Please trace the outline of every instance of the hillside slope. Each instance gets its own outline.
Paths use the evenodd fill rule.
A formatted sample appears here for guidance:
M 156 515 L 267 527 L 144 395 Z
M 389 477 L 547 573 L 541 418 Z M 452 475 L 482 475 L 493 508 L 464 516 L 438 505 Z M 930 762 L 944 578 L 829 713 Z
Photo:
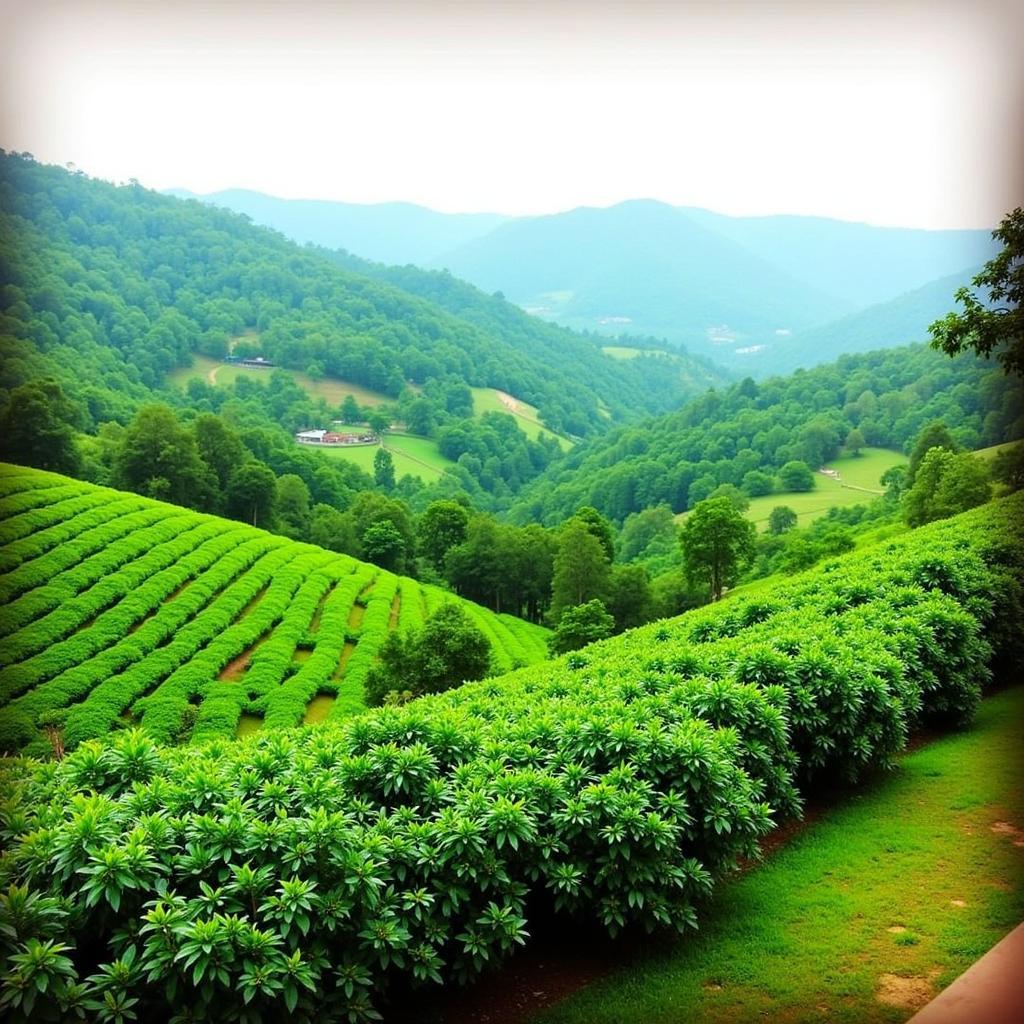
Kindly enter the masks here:
M 954 294 L 959 287 L 968 285 L 977 272 L 976 268 L 936 280 L 892 299 L 866 308 L 824 325 L 800 332 L 771 346 L 764 361 L 771 364 L 772 372 L 785 373 L 801 367 L 811 367 L 836 359 L 842 355 L 929 341 L 928 326 L 954 308 Z M 758 352 L 750 358 L 751 372 L 762 357 Z
M 459 602 L 490 641 L 495 672 L 544 659 L 546 631 L 357 560 L 230 521 L 48 473 L 0 463 L 0 749 L 48 750 L 37 729 L 40 715 L 67 711 L 65 734 L 69 746 L 136 722 L 164 743 L 234 735 L 242 727 L 293 727 L 312 712 L 336 720 L 363 708 L 362 682 L 389 630 L 420 625 L 427 614 L 446 602 Z
M 263 355 L 286 368 L 316 371 L 397 397 L 407 382 L 450 381 L 501 389 L 537 407 L 541 418 L 557 431 L 581 435 L 604 430 L 608 422 L 670 407 L 690 393 L 680 384 L 654 390 L 641 369 L 605 357 L 596 341 L 566 332 L 530 331 L 528 321 L 513 335 L 485 329 L 390 284 L 341 269 L 318 250 L 304 248 L 225 210 L 160 195 L 135 185 L 117 187 L 13 154 L 0 155 L 0 259 L 7 270 L 2 337 L 7 387 L 50 373 L 93 418 L 124 418 L 123 407 L 143 400 L 195 352 L 221 357 L 233 338 L 246 331 L 258 332 Z

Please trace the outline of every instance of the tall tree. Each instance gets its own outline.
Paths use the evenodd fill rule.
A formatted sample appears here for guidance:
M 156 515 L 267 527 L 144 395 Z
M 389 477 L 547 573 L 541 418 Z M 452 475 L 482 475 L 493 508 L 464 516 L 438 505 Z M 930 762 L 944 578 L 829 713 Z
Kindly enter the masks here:
M 271 529 L 275 521 L 274 513 L 277 489 L 277 478 L 271 469 L 263 462 L 253 459 L 242 466 L 230 479 L 227 496 L 227 513 L 231 517 L 265 529 Z
M 973 287 L 987 290 L 988 298 L 980 298 L 966 286 L 957 290 L 954 300 L 963 306 L 963 312 L 952 312 L 929 327 L 933 346 L 953 355 L 969 349 L 986 356 L 995 355 L 1007 373 L 1024 376 L 1024 278 L 1024 208 L 1018 207 L 1007 215 L 992 236 L 1003 244 L 1003 250 L 986 264 L 972 282 Z
M 560 531 L 558 552 L 555 556 L 552 584 L 552 597 L 549 615 L 553 623 L 557 623 L 566 609 L 586 603 L 596 598 L 603 599 L 607 597 L 610 579 L 610 569 L 606 550 L 599 539 L 591 532 L 590 524 L 581 519 L 573 517 Z
M 903 496 L 903 513 L 908 524 L 914 527 L 957 514 L 984 503 L 991 497 L 991 486 L 988 468 L 982 460 L 970 453 L 954 453 L 939 447 L 933 447 L 924 454 L 912 487 Z
M 583 506 L 577 510 L 572 518 L 582 522 L 586 525 L 590 533 L 600 542 L 609 563 L 614 560 L 615 552 L 615 545 L 614 532 L 610 521 L 596 509 L 591 506 Z
M 395 472 L 392 454 L 383 447 L 379 447 L 375 453 L 373 462 L 374 472 L 374 479 L 377 486 L 388 491 L 393 490 L 395 485 Z
M 203 413 L 197 417 L 193 424 L 193 431 L 200 456 L 213 472 L 217 482 L 218 496 L 222 507 L 230 478 L 240 467 L 246 459 L 248 454 L 237 433 L 228 426 L 218 415 Z
M 428 505 L 419 521 L 417 538 L 419 551 L 433 567 L 439 571 L 443 569 L 445 557 L 449 550 L 465 541 L 469 522 L 469 514 L 464 506 L 453 500 L 437 500 Z
M 75 444 L 75 436 L 72 424 L 75 418 L 75 410 L 58 383 L 50 378 L 22 384 L 12 390 L 7 403 L 0 414 L 0 452 L 7 461 L 60 473 L 75 475 L 80 467 L 80 457 Z
M 702 582 L 709 587 L 711 601 L 717 601 L 721 598 L 724 588 L 734 582 L 742 568 L 753 557 L 755 545 L 755 526 L 741 514 L 727 496 L 701 501 L 684 521 L 681 533 L 685 572 L 692 583 Z
M 310 491 L 305 482 L 296 474 L 284 474 L 277 481 L 276 506 L 279 526 L 282 533 L 292 538 L 305 540 L 309 538 L 310 522 Z
M 163 405 L 148 405 L 141 408 L 125 432 L 120 450 L 115 460 L 114 477 L 116 485 L 142 494 L 200 510 L 208 510 L 216 504 L 217 481 L 214 473 L 201 458 L 193 433 L 179 423 L 171 409 Z
M 941 448 L 954 453 L 959 451 L 959 447 L 953 438 L 945 423 L 938 419 L 927 424 L 918 435 L 910 454 L 904 486 L 907 490 L 913 486 L 919 466 L 927 452 L 933 448 Z

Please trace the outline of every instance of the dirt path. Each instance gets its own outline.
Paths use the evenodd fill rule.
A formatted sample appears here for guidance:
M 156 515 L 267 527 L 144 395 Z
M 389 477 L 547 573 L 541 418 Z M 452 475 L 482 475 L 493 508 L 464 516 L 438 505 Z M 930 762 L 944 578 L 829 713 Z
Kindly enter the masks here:
M 217 365 L 210 370 L 207 375 L 207 380 L 211 385 L 216 386 L 216 378 L 219 371 L 222 368 L 221 365 Z

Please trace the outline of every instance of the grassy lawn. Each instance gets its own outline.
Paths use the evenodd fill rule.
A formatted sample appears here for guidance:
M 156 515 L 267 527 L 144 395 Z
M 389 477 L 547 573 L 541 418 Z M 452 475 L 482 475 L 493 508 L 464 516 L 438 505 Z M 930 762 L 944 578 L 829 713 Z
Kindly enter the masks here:
M 512 398 L 517 407 L 511 408 L 503 402 L 497 390 L 492 388 L 472 387 L 474 414 L 477 418 L 488 412 L 496 412 L 515 416 L 520 429 L 532 440 L 537 440 L 541 435 L 556 439 L 565 451 L 573 445 L 569 439 L 557 435 L 540 423 L 537 408 L 521 400 Z
M 385 440 L 385 447 L 392 455 L 397 479 L 406 474 L 419 477 L 427 483 L 438 480 L 445 470 L 454 464 L 440 453 L 436 442 L 426 438 L 403 434 L 389 433 Z M 317 447 L 313 449 L 334 458 L 345 459 L 354 463 L 372 476 L 374 456 L 378 445 L 361 445 L 349 447 Z
M 249 368 L 227 363 L 207 356 L 194 355 L 192 367 L 179 367 L 168 373 L 168 380 L 173 386 L 183 387 L 189 379 L 196 377 L 215 384 L 228 385 L 242 376 L 260 379 L 268 377 L 270 371 L 265 369 Z M 332 406 L 339 406 L 350 393 L 361 406 L 376 406 L 391 400 L 387 396 L 337 378 L 327 378 L 315 380 L 304 373 L 292 370 L 284 370 L 313 398 L 323 398 Z
M 1024 919 L 1024 831 L 1024 787 L 1021 782 L 1021 752 L 1024 747 L 1024 687 L 1017 686 L 985 700 L 971 730 L 944 737 L 903 758 L 897 770 L 843 799 L 753 870 L 722 886 L 700 934 L 642 955 L 611 976 L 532 1019 L 537 1024 L 636 1024 L 773 1021 L 902 1022 Z M 879 1000 L 887 990 L 896 1005 Z
M 751 499 L 747 515 L 762 533 L 767 529 L 768 519 L 773 508 L 780 505 L 787 506 L 797 513 L 798 525 L 803 528 L 826 514 L 832 508 L 867 503 L 884 492 L 878 480 L 888 467 L 907 461 L 901 453 L 881 448 L 865 448 L 859 456 L 841 456 L 828 464 L 828 468 L 837 470 L 841 476 L 838 481 L 818 473 L 814 474 L 815 485 L 813 491 L 776 493 Z M 681 521 L 685 514 L 676 517 Z

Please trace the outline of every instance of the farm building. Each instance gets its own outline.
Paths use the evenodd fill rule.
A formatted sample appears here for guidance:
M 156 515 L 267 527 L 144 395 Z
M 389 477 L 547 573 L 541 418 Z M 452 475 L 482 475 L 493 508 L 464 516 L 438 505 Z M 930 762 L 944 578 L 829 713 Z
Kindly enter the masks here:
M 302 431 L 296 434 L 296 440 L 302 443 L 325 445 L 353 445 L 377 443 L 378 438 L 371 432 L 353 433 L 340 433 L 319 429 Z
M 248 358 L 240 360 L 240 365 L 244 367 L 255 368 L 273 368 L 275 364 L 271 361 L 267 360 L 261 356 L 257 356 L 252 358 Z

